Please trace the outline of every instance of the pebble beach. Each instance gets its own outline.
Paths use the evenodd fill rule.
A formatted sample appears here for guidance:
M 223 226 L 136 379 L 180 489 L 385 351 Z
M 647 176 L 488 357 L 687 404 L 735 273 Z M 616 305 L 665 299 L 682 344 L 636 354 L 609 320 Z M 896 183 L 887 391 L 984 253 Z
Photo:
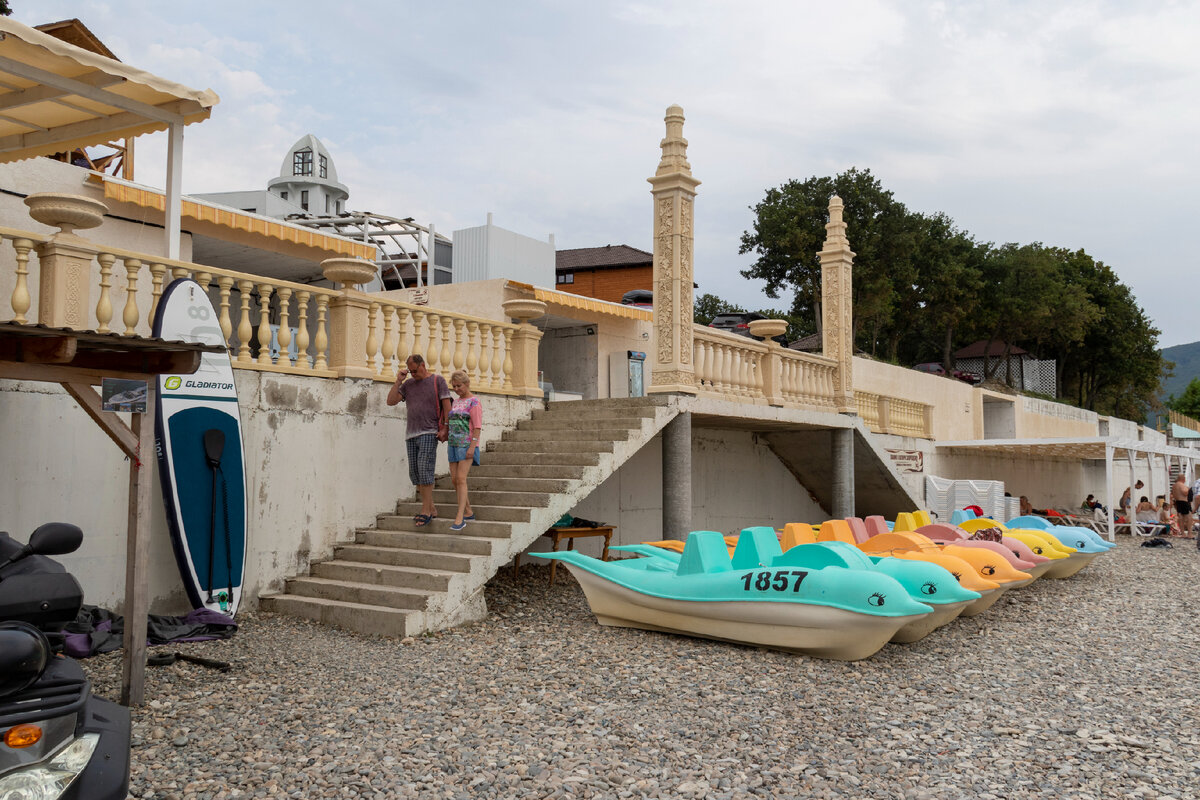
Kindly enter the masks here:
M 1200 798 L 1200 648 L 1195 600 L 1200 558 L 1193 541 L 1175 540 L 1173 549 L 1149 549 L 1120 536 L 1120 546 L 1077 575 L 1013 590 L 980 616 L 956 620 L 917 643 L 887 646 L 868 660 L 846 663 L 666 634 L 597 626 L 579 586 L 560 569 L 557 586 L 548 588 L 548 567 L 524 567 L 517 582 L 506 568 L 487 585 L 488 618 L 476 625 L 403 640 L 370 638 L 272 614 L 245 614 L 233 640 L 161 647 L 233 663 L 227 674 L 185 662 L 147 670 L 146 703 L 134 711 L 131 797 L 161 800 L 231 800 L 235 798 L 789 798 L 1000 799 Z M 100 696 L 117 699 L 121 652 L 82 661 Z

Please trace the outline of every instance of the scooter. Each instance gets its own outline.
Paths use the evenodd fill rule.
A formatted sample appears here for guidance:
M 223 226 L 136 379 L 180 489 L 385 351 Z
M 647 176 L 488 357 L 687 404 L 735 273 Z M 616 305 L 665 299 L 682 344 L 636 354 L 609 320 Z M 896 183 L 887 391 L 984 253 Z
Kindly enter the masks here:
M 50 556 L 71 553 L 81 545 L 83 534 L 79 527 L 64 523 L 48 523 L 35 530 L 25 546 L 0 531 L 0 800 L 123 800 L 127 796 L 130 754 L 130 716 L 127 708 L 93 696 L 87 679 L 77 662 L 62 655 L 64 626 L 75 619 L 83 603 L 83 591 L 78 581 Z

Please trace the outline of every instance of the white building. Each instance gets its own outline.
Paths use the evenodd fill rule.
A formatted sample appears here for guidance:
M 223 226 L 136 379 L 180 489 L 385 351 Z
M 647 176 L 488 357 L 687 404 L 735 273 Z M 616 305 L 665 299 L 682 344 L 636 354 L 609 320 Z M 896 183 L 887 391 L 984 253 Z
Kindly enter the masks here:
M 293 145 L 283 159 L 278 176 L 269 180 L 266 190 L 259 190 L 197 194 L 195 197 L 260 215 L 282 219 L 294 214 L 339 215 L 343 213 L 349 196 L 348 188 L 338 181 L 336 167 L 328 150 L 314 134 L 306 134 Z

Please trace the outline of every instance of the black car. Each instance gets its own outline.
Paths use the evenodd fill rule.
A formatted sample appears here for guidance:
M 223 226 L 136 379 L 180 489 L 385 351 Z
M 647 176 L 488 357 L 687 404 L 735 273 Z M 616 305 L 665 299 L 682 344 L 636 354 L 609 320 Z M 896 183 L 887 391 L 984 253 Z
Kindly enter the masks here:
M 731 333 L 748 337 L 761 341 L 762 337 L 753 336 L 749 325 L 750 321 L 769 319 L 765 315 L 754 312 L 739 312 L 733 313 L 718 314 L 709 324 L 709 326 Z M 773 337 L 781 346 L 786 346 L 787 342 L 784 335 Z

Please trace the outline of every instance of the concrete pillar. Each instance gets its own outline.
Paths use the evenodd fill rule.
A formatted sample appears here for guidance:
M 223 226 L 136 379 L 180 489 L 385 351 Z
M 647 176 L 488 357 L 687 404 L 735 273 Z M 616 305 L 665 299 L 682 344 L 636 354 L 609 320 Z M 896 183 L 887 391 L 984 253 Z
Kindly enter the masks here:
M 692 501 L 692 471 L 691 464 L 692 444 L 690 412 L 682 412 L 663 428 L 662 447 L 663 539 L 685 540 L 691 529 Z
M 650 376 L 649 392 L 696 392 L 693 347 L 694 306 L 693 299 L 693 205 L 699 181 L 693 177 L 687 159 L 687 141 L 682 136 L 684 117 L 682 108 L 672 104 L 665 113 L 666 135 L 660 143 L 662 155 L 656 174 L 647 180 L 652 184 L 653 208 L 653 241 L 654 343 L 648 365 Z
M 843 519 L 855 515 L 854 446 L 854 430 L 850 428 L 832 429 L 832 518 Z

